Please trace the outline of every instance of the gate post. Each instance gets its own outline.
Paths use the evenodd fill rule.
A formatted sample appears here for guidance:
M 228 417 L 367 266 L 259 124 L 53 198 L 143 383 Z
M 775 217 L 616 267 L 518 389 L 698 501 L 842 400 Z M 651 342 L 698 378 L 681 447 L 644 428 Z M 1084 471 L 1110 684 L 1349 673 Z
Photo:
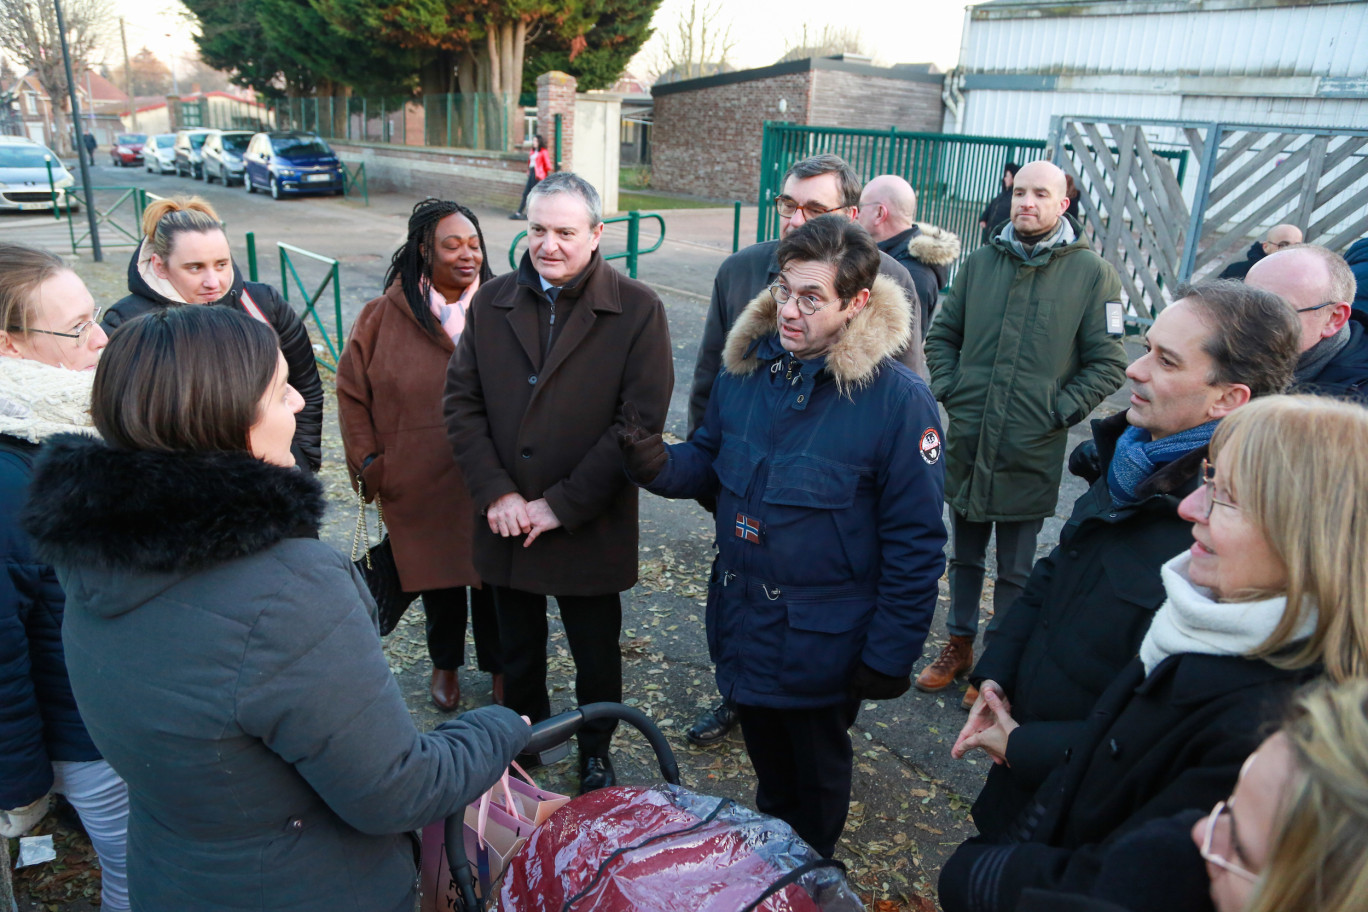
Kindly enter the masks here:
M 638 210 L 632 210 L 628 214 L 627 261 L 628 273 L 631 278 L 636 279 L 637 275 L 639 252 L 639 236 L 640 214 Z
M 541 74 L 537 79 L 537 115 L 538 131 L 545 140 L 548 129 L 558 122 L 560 126 L 558 133 L 559 141 L 553 151 L 557 170 L 574 171 L 574 129 L 577 80 L 571 75 L 556 70 Z
M 1197 189 L 1193 203 L 1190 220 L 1179 267 L 1179 280 L 1183 282 L 1189 281 L 1195 268 L 1197 249 L 1209 199 L 1209 195 L 1224 128 L 1222 124 L 1212 122 L 1207 125 Z

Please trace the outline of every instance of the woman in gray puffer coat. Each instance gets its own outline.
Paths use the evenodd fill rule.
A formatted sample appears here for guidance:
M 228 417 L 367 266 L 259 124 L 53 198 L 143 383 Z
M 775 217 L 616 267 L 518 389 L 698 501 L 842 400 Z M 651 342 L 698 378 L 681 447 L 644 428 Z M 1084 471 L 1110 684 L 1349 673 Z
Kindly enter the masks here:
M 134 910 L 411 912 L 415 898 L 414 830 L 458 811 L 493 783 L 527 741 L 529 729 L 511 710 L 492 705 L 423 734 L 415 728 L 381 650 L 373 601 L 349 559 L 314 538 L 324 506 L 319 483 L 293 466 L 294 415 L 301 406 L 270 327 L 226 308 L 170 308 L 131 321 L 113 337 L 96 372 L 91 417 L 104 439 L 52 437 L 37 464 L 24 520 L 40 554 L 52 563 L 67 594 L 64 635 L 72 686 L 94 743 L 130 787 L 129 878 Z

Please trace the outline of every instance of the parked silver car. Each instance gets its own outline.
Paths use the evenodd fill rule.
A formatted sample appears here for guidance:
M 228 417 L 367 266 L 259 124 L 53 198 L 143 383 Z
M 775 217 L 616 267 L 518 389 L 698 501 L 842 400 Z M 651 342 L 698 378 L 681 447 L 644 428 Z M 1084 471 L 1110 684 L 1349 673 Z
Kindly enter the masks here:
M 43 145 L 24 137 L 2 136 L 0 140 L 0 210 L 18 211 L 51 209 L 53 202 L 53 187 L 57 188 L 58 206 L 77 208 L 78 202 L 73 187 L 75 179 L 62 164 L 57 155 Z
M 143 158 L 146 170 L 151 173 L 171 173 L 175 171 L 175 147 L 176 133 L 165 133 L 149 137 L 143 149 Z
M 243 155 L 253 135 L 251 131 L 236 131 L 212 130 L 206 138 L 201 150 L 202 165 L 200 173 L 206 182 L 220 181 L 225 186 L 231 186 L 242 180 L 244 168 Z

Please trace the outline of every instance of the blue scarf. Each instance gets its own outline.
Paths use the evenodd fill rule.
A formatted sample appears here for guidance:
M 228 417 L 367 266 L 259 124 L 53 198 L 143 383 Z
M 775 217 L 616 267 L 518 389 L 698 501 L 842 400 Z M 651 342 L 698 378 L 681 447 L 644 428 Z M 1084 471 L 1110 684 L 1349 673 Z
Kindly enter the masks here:
M 1203 424 L 1154 441 L 1149 432 L 1129 425 L 1118 440 L 1108 474 L 1108 486 L 1114 502 L 1121 507 L 1139 502 L 1136 492 L 1140 485 L 1160 467 L 1208 444 L 1219 420 L 1213 420 Z

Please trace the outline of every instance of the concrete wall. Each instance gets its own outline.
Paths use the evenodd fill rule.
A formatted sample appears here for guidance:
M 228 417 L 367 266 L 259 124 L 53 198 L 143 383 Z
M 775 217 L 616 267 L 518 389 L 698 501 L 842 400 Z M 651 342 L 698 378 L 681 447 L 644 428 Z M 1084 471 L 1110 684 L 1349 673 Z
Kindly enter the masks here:
M 655 96 L 652 133 L 652 186 L 662 190 L 712 198 L 753 200 L 758 196 L 763 125 L 766 120 L 807 122 L 811 73 L 800 72 Z
M 424 148 L 329 140 L 330 145 L 347 164 L 364 163 L 369 187 L 374 190 L 408 193 L 416 200 L 429 196 L 453 200 L 466 205 L 480 205 L 513 210 L 517 207 L 526 178 L 526 155 L 522 153 L 504 153 L 448 148 Z
M 575 171 L 599 191 L 605 215 L 618 211 L 618 185 L 619 181 L 621 100 L 616 97 L 593 95 L 578 95 L 574 106 L 575 156 Z

